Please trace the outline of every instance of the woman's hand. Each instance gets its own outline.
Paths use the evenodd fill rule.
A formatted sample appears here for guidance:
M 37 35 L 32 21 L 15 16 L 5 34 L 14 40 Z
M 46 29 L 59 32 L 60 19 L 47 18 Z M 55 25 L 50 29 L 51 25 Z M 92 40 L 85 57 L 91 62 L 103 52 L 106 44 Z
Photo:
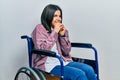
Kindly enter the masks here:
M 53 26 L 53 30 L 58 33 L 62 36 L 64 35 L 66 30 L 63 24 L 61 23 L 55 23 Z
M 66 31 L 66 29 L 62 23 L 61 29 L 60 27 L 59 34 L 62 36 L 64 36 Z

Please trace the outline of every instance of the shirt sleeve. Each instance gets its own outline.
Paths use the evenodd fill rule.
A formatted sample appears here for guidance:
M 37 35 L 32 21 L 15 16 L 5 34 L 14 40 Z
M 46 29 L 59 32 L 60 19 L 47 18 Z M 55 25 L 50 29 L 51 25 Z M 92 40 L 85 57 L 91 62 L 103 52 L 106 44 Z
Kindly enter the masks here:
M 59 38 L 60 40 L 60 44 L 62 53 L 64 56 L 68 56 L 71 50 L 71 44 L 69 38 L 68 31 L 66 31 L 64 36 L 60 36 Z
M 51 49 L 55 43 L 58 38 L 58 34 L 54 31 L 50 32 L 52 33 L 48 33 L 48 31 L 41 25 L 37 25 L 35 29 L 34 30 L 31 35 L 33 40 L 33 42 L 35 46 L 36 50 L 37 49 L 50 50 L 51 50 Z

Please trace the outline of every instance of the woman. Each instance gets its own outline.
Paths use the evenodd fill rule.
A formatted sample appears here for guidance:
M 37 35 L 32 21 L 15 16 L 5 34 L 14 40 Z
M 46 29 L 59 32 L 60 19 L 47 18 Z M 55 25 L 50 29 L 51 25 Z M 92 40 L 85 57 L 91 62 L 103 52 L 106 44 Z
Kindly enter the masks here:
M 88 65 L 83 63 L 73 62 L 70 53 L 71 47 L 71 43 L 70 43 L 67 29 L 65 27 L 62 22 L 62 12 L 61 8 L 57 5 L 52 4 L 48 4 L 44 9 L 41 16 L 41 24 L 38 24 L 33 31 L 31 35 L 36 49 L 40 49 L 47 50 L 55 51 L 58 55 L 62 57 L 64 65 L 64 80 L 97 80 L 93 69 L 92 67 Z M 60 66 L 59 61 L 55 58 L 41 55 L 35 54 L 33 54 L 33 64 L 32 62 L 33 67 L 35 67 L 46 71 L 56 75 L 60 76 Z

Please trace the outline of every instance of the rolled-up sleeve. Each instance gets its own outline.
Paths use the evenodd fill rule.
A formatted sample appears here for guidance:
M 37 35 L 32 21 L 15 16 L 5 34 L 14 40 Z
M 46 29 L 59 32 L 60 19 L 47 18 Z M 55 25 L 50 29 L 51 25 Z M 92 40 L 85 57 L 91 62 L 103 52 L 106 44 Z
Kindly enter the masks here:
M 66 31 L 64 36 L 62 36 L 58 39 L 60 39 L 60 43 L 62 54 L 65 56 L 69 55 L 69 54 L 71 50 L 71 44 L 69 38 L 68 31 Z

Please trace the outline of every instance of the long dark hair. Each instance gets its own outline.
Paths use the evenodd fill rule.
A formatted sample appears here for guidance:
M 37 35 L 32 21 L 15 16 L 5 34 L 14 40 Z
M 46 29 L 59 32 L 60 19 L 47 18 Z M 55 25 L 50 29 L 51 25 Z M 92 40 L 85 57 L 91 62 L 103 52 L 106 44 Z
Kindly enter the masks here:
M 61 9 L 58 5 L 50 4 L 46 6 L 43 11 L 41 17 L 41 22 L 42 24 L 46 29 L 47 30 L 51 33 L 51 23 L 53 19 L 55 11 L 58 10 L 60 10 L 61 14 L 61 20 L 62 18 L 62 10 Z

